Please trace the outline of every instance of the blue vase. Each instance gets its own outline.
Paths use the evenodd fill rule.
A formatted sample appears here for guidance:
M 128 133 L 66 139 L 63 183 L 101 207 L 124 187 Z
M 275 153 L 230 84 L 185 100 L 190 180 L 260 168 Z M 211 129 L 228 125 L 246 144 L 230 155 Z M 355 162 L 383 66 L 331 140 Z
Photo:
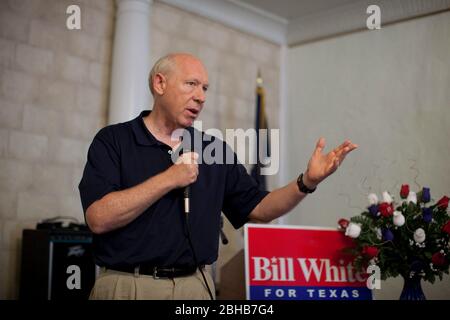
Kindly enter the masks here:
M 426 298 L 423 292 L 421 285 L 421 277 L 412 277 L 404 276 L 404 284 L 403 289 L 401 293 L 400 300 L 426 300 Z

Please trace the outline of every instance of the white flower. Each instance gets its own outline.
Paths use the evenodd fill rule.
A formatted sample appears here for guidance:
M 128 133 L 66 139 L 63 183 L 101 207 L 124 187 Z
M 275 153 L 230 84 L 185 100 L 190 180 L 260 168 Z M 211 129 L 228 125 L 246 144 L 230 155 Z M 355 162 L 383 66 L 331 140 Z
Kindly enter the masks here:
M 424 242 L 426 237 L 425 232 L 422 228 L 417 228 L 419 229 L 416 229 L 413 236 L 416 243 L 420 243 Z
M 386 191 L 385 190 L 382 194 L 383 198 L 383 202 L 389 203 L 389 204 L 393 202 L 393 200 L 389 193 Z
M 353 238 L 358 238 L 360 234 L 361 230 L 361 226 L 358 224 L 350 222 L 346 229 L 345 234 L 345 235 L 350 237 Z
M 376 194 L 374 193 L 370 193 L 368 196 L 369 205 L 379 204 L 378 203 L 378 198 Z
M 382 230 L 379 228 L 377 228 L 376 231 L 376 235 L 378 240 L 381 240 L 382 238 Z
M 407 203 L 414 202 L 412 203 L 417 204 L 417 196 L 415 192 L 410 191 L 406 200 Z
M 405 221 L 405 217 L 403 215 L 400 211 L 394 211 L 393 216 L 393 221 L 394 225 L 399 226 L 399 227 L 404 225 Z

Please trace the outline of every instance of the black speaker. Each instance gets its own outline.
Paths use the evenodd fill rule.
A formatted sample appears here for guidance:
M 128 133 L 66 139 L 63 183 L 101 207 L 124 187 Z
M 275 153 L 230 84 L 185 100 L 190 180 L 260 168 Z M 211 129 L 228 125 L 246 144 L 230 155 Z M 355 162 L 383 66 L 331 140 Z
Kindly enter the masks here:
M 88 298 L 95 281 L 96 269 L 93 256 L 92 241 L 92 234 L 88 231 L 58 229 L 48 230 L 37 230 L 25 229 L 23 233 L 20 290 L 20 299 L 29 300 L 84 300 Z

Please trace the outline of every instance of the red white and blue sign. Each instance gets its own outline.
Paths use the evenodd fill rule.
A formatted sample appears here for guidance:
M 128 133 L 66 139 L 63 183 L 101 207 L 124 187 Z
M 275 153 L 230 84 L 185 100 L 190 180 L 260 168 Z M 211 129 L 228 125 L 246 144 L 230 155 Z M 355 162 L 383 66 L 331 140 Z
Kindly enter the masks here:
M 246 224 L 245 229 L 245 260 L 247 300 L 365 300 L 372 299 L 372 291 L 366 287 L 367 274 L 358 273 L 352 265 L 350 256 L 344 253 L 341 249 L 352 246 L 352 241 L 337 229 L 293 226 Z

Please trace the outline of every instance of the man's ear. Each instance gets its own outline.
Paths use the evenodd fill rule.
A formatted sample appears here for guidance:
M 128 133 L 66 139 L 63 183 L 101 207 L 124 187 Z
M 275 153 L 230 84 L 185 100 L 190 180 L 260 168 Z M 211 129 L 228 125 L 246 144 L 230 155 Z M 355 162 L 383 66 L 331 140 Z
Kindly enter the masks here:
M 166 85 L 166 78 L 163 74 L 159 73 L 157 73 L 154 78 L 153 85 L 153 89 L 155 93 L 159 95 L 163 95 L 165 91 Z

